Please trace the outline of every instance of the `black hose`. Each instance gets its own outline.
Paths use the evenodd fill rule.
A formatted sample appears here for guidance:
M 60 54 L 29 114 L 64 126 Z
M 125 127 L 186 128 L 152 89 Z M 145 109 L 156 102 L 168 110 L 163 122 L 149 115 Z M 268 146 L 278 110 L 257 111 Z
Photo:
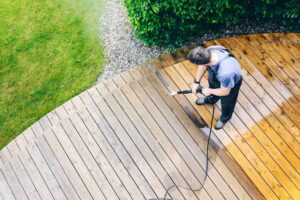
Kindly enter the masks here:
M 210 129 L 209 133 L 208 138 L 206 149 L 206 162 L 205 171 L 205 175 L 200 187 L 196 189 L 189 188 L 184 186 L 178 185 L 175 184 L 169 187 L 166 191 L 163 198 L 159 198 L 147 199 L 150 200 L 173 200 L 171 199 L 167 199 L 166 197 L 170 190 L 175 187 L 180 188 L 194 192 L 200 191 L 204 186 L 204 184 L 207 178 L 208 174 L 208 169 L 209 159 L 208 155 L 210 139 L 212 131 L 213 120 L 214 116 L 215 106 L 213 105 L 212 117 L 211 120 Z

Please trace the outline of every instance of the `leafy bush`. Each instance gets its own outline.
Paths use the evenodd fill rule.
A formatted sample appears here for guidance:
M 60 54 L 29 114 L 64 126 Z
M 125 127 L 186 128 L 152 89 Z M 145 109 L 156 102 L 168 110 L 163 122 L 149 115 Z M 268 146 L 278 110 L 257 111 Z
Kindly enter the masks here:
M 281 19 L 286 22 L 299 20 L 300 9 L 298 0 L 289 0 L 285 1 L 277 0 L 245 0 L 243 1 L 237 0 L 166 0 L 123 0 L 128 10 L 128 16 L 138 38 L 145 44 L 156 46 L 166 46 L 170 45 L 175 46 L 179 46 L 182 42 L 199 34 L 214 30 L 221 25 L 229 25 L 241 23 L 246 19 L 258 20 Z

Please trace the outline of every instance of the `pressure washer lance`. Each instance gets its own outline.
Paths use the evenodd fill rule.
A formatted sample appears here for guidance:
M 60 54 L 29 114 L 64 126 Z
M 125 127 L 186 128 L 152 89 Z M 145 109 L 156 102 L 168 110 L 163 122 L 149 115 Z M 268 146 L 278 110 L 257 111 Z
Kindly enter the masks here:
M 171 200 L 173 199 L 167 198 L 167 194 L 168 195 L 170 190 L 176 187 L 178 189 L 183 189 L 188 190 L 193 192 L 197 192 L 203 189 L 204 185 L 208 175 L 208 171 L 209 157 L 208 158 L 209 145 L 211 136 L 213 121 L 215 108 L 213 103 L 213 109 L 211 121 L 209 134 L 208 137 L 206 149 L 206 160 L 205 171 L 205 175 L 200 187 L 195 189 L 189 188 L 184 186 L 178 185 L 175 184 L 170 186 L 166 191 L 163 198 L 159 198 L 147 199 L 150 200 Z M 180 90 L 182 91 L 172 92 L 170 95 L 172 96 L 178 94 L 188 94 L 192 93 L 192 90 Z M 202 93 L 203 86 L 202 88 L 200 85 L 196 91 L 196 93 Z
M 192 90 L 180 90 L 182 91 L 172 92 L 171 95 L 172 96 L 176 94 L 188 94 L 192 93 Z M 203 87 L 201 86 L 199 86 L 196 91 L 196 93 L 202 93 L 202 91 Z

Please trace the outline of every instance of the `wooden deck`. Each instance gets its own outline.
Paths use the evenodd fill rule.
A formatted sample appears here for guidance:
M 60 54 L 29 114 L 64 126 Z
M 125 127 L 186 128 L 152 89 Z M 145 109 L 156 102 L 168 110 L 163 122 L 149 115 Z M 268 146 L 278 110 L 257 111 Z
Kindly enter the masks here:
M 212 106 L 196 106 L 194 102 L 198 96 L 192 94 L 184 96 L 180 95 L 172 97 L 168 95 L 162 83 L 152 71 L 159 69 L 158 73 L 175 89 L 188 89 L 197 68 L 183 58 L 189 49 L 183 49 L 177 53 L 169 54 L 144 66 L 138 67 L 97 85 L 80 94 L 48 114 L 31 126 L 22 134 L 0 151 L 0 199 L 137 199 L 135 200 L 163 197 L 166 189 L 175 183 L 193 188 L 198 188 L 204 176 L 207 127 L 199 129 L 200 124 L 210 123 Z M 183 190 L 172 190 L 170 197 L 176 199 L 298 199 L 300 195 L 300 129 L 300 90 L 300 34 L 262 34 L 223 39 L 207 42 L 206 45 L 220 44 L 230 49 L 239 60 L 242 66 L 244 80 L 233 119 L 221 131 L 213 130 L 213 143 L 209 151 L 210 159 L 208 177 L 203 190 L 194 193 Z M 218 103 L 215 119 L 221 114 Z M 205 78 L 202 84 L 207 85 Z

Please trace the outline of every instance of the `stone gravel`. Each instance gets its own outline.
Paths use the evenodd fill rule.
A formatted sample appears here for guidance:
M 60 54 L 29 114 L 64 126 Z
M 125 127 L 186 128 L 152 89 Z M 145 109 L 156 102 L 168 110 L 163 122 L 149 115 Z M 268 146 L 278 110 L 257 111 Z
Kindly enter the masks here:
M 127 11 L 121 0 L 107 0 L 104 10 L 100 19 L 100 37 L 103 43 L 104 47 L 106 63 L 105 68 L 99 76 L 97 82 L 111 77 L 132 67 L 145 63 L 149 60 L 157 57 L 167 51 L 168 49 L 147 47 L 141 44 L 135 36 L 127 16 Z M 244 23 L 237 25 L 227 27 L 225 26 L 218 31 L 213 33 L 205 34 L 188 42 L 183 46 L 198 45 L 204 42 L 220 38 L 231 37 L 238 35 L 247 34 L 273 32 L 285 32 L 285 27 L 277 22 L 268 22 L 259 24 L 255 22 L 245 21 Z M 295 32 L 299 32 L 299 30 L 295 30 Z
M 100 23 L 101 31 L 100 36 L 102 40 L 104 47 L 106 62 L 105 68 L 98 78 L 97 82 L 111 77 L 117 74 L 130 68 L 144 63 L 148 60 L 159 56 L 163 52 L 162 49 L 156 48 L 147 47 L 142 45 L 135 36 L 127 16 L 126 9 L 121 0 L 107 0 L 104 10 L 100 19 Z

